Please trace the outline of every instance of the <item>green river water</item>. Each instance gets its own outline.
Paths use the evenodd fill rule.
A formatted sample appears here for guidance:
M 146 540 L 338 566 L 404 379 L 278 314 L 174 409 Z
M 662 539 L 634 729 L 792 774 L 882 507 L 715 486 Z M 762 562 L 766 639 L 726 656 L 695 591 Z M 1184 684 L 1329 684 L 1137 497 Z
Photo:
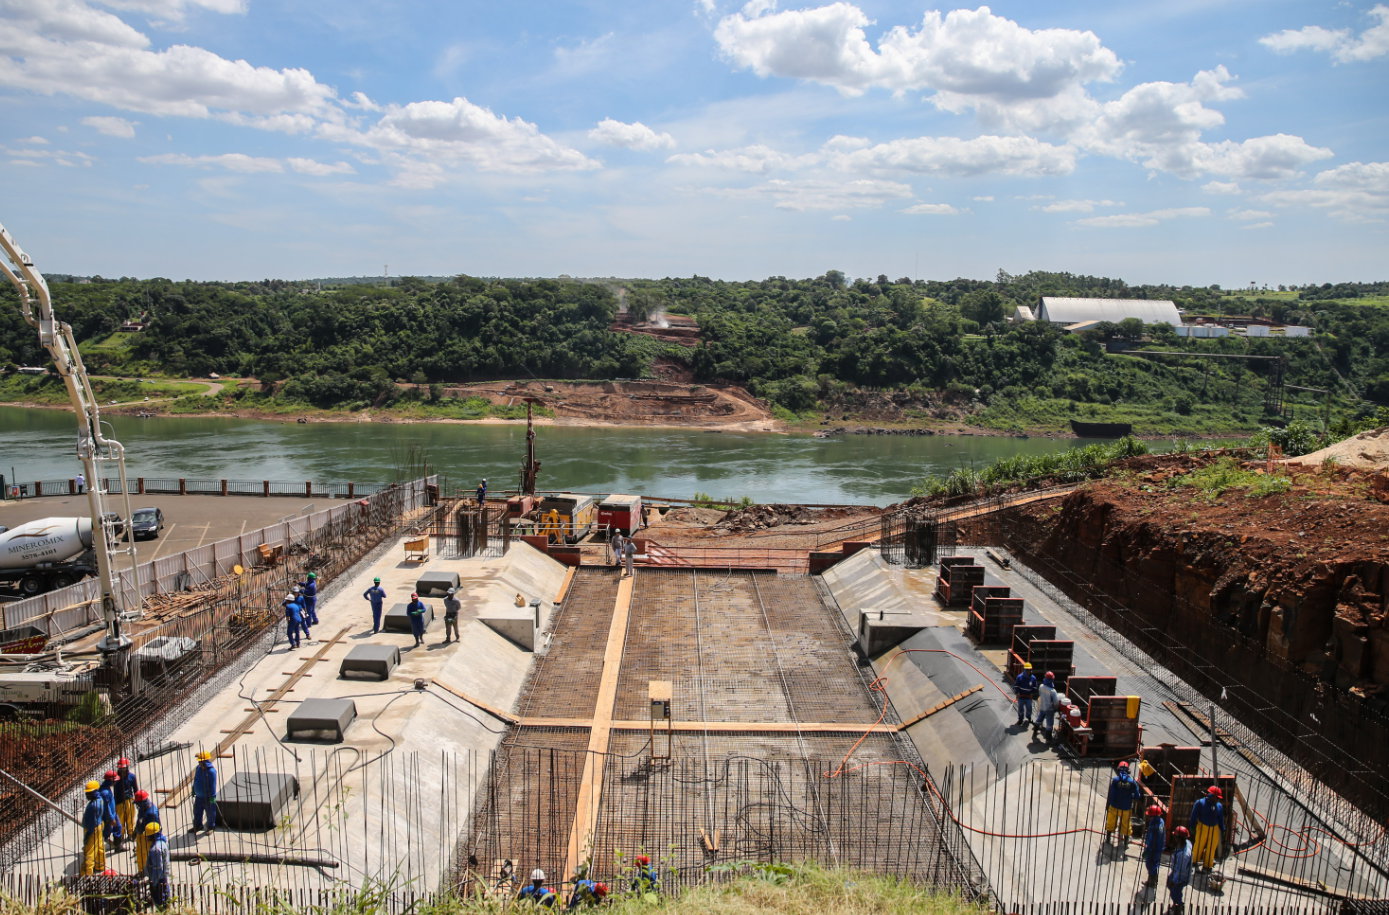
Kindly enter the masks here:
M 1023 439 L 975 436 L 845 436 L 823 440 L 808 436 L 670 429 L 537 426 L 537 456 L 542 462 L 539 489 L 630 493 L 688 499 L 698 491 L 720 498 L 751 497 L 754 501 L 884 505 L 901 500 L 924 475 L 984 464 L 1010 454 L 1050 452 L 1086 443 L 1078 439 Z M 525 447 L 525 426 L 521 425 L 310 423 L 212 418 L 140 418 L 118 416 L 110 419 L 113 437 L 124 445 L 131 477 L 339 482 L 377 482 L 393 479 L 416 445 L 452 486 L 472 487 L 484 476 L 493 491 L 516 488 Z M 0 474 L 18 482 L 67 478 L 76 474 L 75 425 L 69 413 L 47 409 L 0 408 Z

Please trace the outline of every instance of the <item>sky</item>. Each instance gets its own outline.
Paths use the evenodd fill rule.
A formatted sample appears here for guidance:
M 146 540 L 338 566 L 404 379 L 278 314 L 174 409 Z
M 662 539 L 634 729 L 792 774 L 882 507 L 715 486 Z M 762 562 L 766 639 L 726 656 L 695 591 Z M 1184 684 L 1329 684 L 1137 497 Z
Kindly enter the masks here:
M 816 277 L 833 268 L 852 276 L 943 279 L 1050 270 L 1118 277 L 1136 283 L 1248 286 L 1389 279 L 1389 4 L 1279 0 L 1026 0 L 960 7 L 872 0 L 802 3 L 768 0 L 488 0 L 0 0 L 0 220 L 44 272 L 217 280 L 375 275 Z

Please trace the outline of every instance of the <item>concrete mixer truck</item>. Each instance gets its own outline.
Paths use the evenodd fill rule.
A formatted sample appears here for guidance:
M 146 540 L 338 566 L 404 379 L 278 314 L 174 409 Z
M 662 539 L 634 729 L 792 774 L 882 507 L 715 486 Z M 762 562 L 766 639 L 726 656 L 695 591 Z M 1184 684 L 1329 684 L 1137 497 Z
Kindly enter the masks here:
M 28 522 L 0 533 L 0 583 L 8 584 L 28 596 L 67 586 L 87 576 L 97 574 L 98 570 L 93 544 L 91 519 L 84 517 L 51 517 Z

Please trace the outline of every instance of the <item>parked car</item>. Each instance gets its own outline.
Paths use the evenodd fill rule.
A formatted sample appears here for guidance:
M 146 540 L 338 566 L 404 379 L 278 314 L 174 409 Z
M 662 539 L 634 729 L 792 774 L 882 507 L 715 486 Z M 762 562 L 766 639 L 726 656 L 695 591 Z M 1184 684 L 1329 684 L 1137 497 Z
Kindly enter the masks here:
M 155 507 L 147 507 L 135 510 L 132 516 L 131 528 L 134 539 L 157 538 L 165 525 L 165 521 L 162 509 Z
M 109 532 L 109 536 L 113 539 L 118 539 L 122 537 L 125 532 L 125 522 L 117 512 L 107 512 L 102 515 L 103 527 Z

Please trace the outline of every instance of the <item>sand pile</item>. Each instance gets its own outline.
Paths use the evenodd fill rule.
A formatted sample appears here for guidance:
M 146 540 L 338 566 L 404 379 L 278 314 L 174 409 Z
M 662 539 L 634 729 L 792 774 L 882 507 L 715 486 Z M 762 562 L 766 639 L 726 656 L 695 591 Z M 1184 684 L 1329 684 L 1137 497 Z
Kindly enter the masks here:
M 1389 426 L 1377 429 L 1366 431 L 1315 452 L 1287 460 L 1287 462 L 1311 466 L 1319 465 L 1330 457 L 1337 466 L 1370 470 L 1380 470 L 1389 469 Z

